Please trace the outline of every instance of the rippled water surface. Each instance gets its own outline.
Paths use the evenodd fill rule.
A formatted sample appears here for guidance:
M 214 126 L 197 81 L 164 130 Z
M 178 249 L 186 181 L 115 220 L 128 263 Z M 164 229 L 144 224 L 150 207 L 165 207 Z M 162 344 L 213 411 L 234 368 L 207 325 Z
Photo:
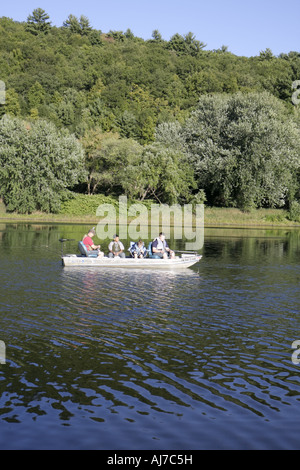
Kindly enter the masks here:
M 300 365 L 292 362 L 292 342 L 300 338 L 299 324 L 300 234 L 298 230 L 242 230 L 206 229 L 201 262 L 195 267 L 177 273 L 127 270 L 110 271 L 93 268 L 62 268 L 60 261 L 60 237 L 80 238 L 86 226 L 3 224 L 0 228 L 0 338 L 6 345 L 6 364 L 0 364 L 0 448 L 8 449 L 300 449 Z M 76 243 L 70 242 L 66 249 L 70 252 L 76 250 Z

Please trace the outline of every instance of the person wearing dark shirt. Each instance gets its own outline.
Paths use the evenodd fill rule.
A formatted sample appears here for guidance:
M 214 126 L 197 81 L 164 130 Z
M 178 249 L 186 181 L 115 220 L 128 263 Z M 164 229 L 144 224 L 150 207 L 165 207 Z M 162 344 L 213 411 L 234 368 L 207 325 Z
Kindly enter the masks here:
M 165 259 L 169 258 L 173 258 L 176 256 L 175 255 L 174 251 L 170 249 L 165 239 L 165 235 L 161 232 L 159 235 L 159 237 L 155 238 L 155 239 L 152 244 L 152 250 L 153 254 L 160 257 L 161 258 Z

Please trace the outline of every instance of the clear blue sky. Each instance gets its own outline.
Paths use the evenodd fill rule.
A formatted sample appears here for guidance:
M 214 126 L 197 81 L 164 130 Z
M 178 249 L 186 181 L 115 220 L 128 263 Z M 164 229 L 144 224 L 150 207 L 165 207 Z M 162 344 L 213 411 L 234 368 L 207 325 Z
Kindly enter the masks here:
M 78 17 L 82 14 L 88 17 L 93 28 L 107 32 L 111 30 L 119 30 L 126 31 L 129 27 L 135 36 L 150 40 L 153 30 L 158 29 L 164 39 L 169 40 L 172 35 L 176 33 L 183 35 L 191 31 L 197 39 L 206 43 L 208 50 L 217 49 L 224 45 L 228 46 L 229 51 L 237 55 L 251 56 L 259 55 L 260 51 L 270 48 L 275 56 L 283 52 L 300 51 L 300 0 L 254 0 L 248 1 L 238 0 L 111 0 L 3 0 L 0 9 L 0 16 L 6 16 L 18 21 L 26 21 L 28 16 L 36 8 L 42 8 L 48 13 L 53 25 L 61 26 L 70 13 Z

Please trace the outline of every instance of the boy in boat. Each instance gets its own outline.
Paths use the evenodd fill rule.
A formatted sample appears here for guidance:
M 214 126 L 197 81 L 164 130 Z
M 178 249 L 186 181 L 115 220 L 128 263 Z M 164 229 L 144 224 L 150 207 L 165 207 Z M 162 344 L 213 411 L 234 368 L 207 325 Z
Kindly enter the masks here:
M 169 247 L 165 239 L 165 235 L 161 232 L 159 235 L 159 237 L 155 238 L 152 244 L 152 251 L 155 255 L 165 259 L 170 258 L 172 259 L 175 258 L 175 252 L 169 248 Z
M 147 253 L 147 250 L 145 246 L 143 241 L 140 239 L 139 238 L 138 242 L 133 243 L 131 247 L 129 249 L 130 252 L 132 257 L 137 258 L 142 258 L 146 257 Z
M 100 251 L 101 246 L 100 245 L 96 245 L 94 244 L 92 239 L 96 232 L 95 233 L 95 228 L 91 228 L 86 236 L 85 234 L 82 241 L 85 246 L 86 246 L 88 252 L 95 251 L 97 252 L 98 256 L 98 257 L 102 258 L 104 255 L 104 253 Z
M 113 238 L 113 241 L 111 241 L 108 247 L 109 251 L 108 257 L 111 258 L 117 257 L 124 258 L 125 258 L 124 247 L 124 246 L 120 240 L 119 239 L 119 235 L 117 234 L 115 234 Z

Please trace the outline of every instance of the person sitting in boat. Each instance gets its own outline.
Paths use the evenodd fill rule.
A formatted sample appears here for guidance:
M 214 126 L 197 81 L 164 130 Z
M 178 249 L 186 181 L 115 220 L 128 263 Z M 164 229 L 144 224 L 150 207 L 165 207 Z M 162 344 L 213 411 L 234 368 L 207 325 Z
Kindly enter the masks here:
M 124 258 L 125 258 L 124 247 L 124 246 L 120 240 L 119 239 L 119 235 L 117 234 L 115 234 L 113 238 L 113 241 L 110 242 L 108 247 L 109 251 L 108 257 L 111 258 L 117 257 Z
M 143 241 L 140 238 L 137 242 L 133 243 L 129 249 L 131 256 L 135 258 L 142 258 L 146 257 L 147 253 L 147 249 L 146 248 Z
M 169 248 L 169 247 L 165 239 L 165 235 L 161 232 L 159 235 L 159 237 L 155 238 L 153 242 L 152 243 L 152 250 L 153 254 L 160 257 L 165 259 L 170 258 L 175 258 L 175 252 Z
M 100 251 L 101 246 L 99 245 L 95 245 L 92 239 L 94 236 L 96 232 L 95 233 L 95 228 L 93 228 L 89 230 L 88 234 L 84 235 L 83 239 L 83 243 L 87 249 L 88 252 L 95 251 L 97 252 L 98 256 L 102 258 L 104 255 L 104 253 Z

